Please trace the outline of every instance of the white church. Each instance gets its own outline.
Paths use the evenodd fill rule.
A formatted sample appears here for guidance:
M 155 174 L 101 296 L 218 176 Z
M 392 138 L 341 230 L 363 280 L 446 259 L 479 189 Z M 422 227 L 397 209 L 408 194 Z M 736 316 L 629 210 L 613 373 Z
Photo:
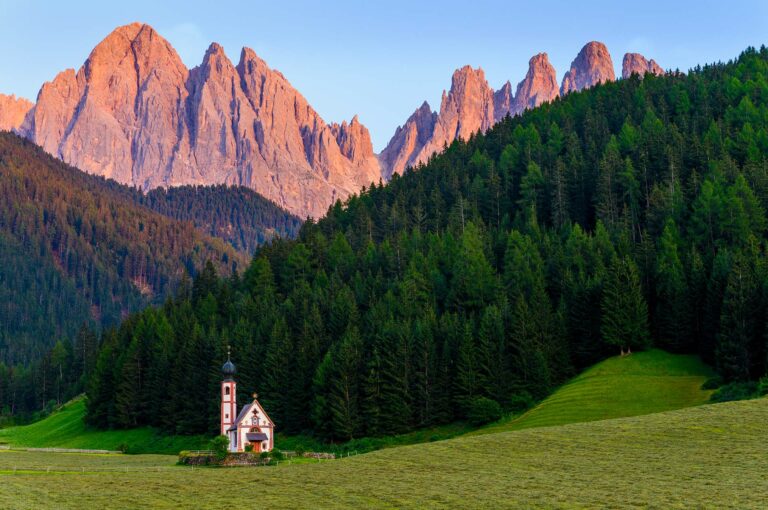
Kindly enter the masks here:
M 274 424 L 257 399 L 256 393 L 252 402 L 246 405 L 237 414 L 236 393 L 236 383 L 234 379 L 236 368 L 228 356 L 228 360 L 222 367 L 223 380 L 221 386 L 221 434 L 229 437 L 229 452 L 244 452 L 247 446 L 251 444 L 255 453 L 270 451 L 274 448 Z

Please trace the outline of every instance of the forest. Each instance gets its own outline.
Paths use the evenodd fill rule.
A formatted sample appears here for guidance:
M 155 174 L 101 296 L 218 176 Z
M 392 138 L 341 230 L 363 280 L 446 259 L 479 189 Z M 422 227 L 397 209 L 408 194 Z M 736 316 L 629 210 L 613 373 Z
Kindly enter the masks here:
M 95 176 L 90 176 L 55 159 L 36 146 L 10 133 L 0 133 L 0 330 L 0 419 L 42 409 L 52 402 L 60 402 L 84 390 L 84 381 L 98 349 L 98 332 L 105 327 L 119 324 L 126 316 L 151 304 L 159 304 L 172 294 L 183 279 L 193 275 L 209 260 L 225 275 L 247 264 L 248 258 L 223 241 L 200 233 L 191 222 L 170 219 L 140 204 L 141 192 Z M 223 187 L 205 192 L 209 207 L 221 201 L 234 207 L 239 195 Z M 242 212 L 258 210 L 259 202 L 247 195 L 242 196 Z M 192 198 L 181 189 L 171 195 L 181 204 Z M 164 196 L 156 191 L 150 199 L 155 207 Z M 258 197 L 267 207 L 277 210 L 284 220 L 286 214 L 272 204 Z M 211 221 L 217 221 L 215 212 L 210 212 Z
M 766 313 L 768 306 L 768 272 L 765 261 L 768 185 L 768 50 L 750 48 L 735 60 L 662 76 L 636 76 L 567 96 L 514 118 L 507 118 L 486 133 L 453 144 L 426 164 L 331 207 L 324 219 L 304 223 L 296 240 L 277 239 L 258 250 L 246 271 L 230 273 L 210 264 L 161 306 L 146 308 L 99 335 L 99 349 L 87 378 L 88 422 L 97 427 L 120 428 L 149 425 L 174 433 L 218 433 L 220 368 L 229 346 L 238 369 L 240 400 L 255 391 L 282 433 L 310 433 L 327 440 L 394 434 L 485 414 L 489 416 L 525 409 L 582 369 L 606 357 L 653 346 L 675 352 L 696 353 L 715 368 L 724 383 L 754 381 L 766 376 Z

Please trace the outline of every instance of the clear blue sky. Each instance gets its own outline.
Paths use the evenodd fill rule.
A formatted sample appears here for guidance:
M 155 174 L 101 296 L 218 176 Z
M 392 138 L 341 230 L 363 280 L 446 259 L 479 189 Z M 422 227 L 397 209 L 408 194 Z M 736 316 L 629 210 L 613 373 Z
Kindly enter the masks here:
M 220 42 L 231 59 L 236 61 L 242 46 L 252 47 L 272 67 L 281 71 L 327 121 L 340 121 L 356 115 L 369 127 L 377 152 L 386 144 L 394 131 L 425 99 L 437 110 L 442 90 L 449 87 L 452 70 L 466 64 L 482 67 L 492 87 L 497 88 L 508 79 L 515 85 L 525 74 L 529 57 L 538 52 L 547 51 L 560 79 L 581 46 L 592 39 L 606 42 L 619 72 L 623 53 L 634 50 L 656 60 L 665 68 L 688 69 L 696 64 L 731 59 L 748 45 L 768 44 L 768 1 L 644 1 L 635 3 L 611 1 L 533 1 L 448 0 L 436 1 L 297 0 L 226 2 L 144 0 L 74 1 L 0 0 L 0 91 L 34 99 L 41 84 L 66 67 L 78 69 L 92 48 L 116 26 L 135 21 L 148 22 L 173 44 L 188 67 L 198 65 L 210 41 Z

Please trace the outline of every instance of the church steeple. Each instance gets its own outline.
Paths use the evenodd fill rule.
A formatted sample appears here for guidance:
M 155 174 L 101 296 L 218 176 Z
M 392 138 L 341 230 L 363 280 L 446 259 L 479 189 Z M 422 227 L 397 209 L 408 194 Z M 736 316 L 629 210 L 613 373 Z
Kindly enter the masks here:
M 234 364 L 231 360 L 231 351 L 229 345 L 227 348 L 227 360 L 222 367 L 222 371 L 223 379 L 221 385 L 221 435 L 228 435 L 228 430 L 235 421 L 237 409 L 236 402 L 236 383 L 233 378 L 236 372 L 236 368 Z

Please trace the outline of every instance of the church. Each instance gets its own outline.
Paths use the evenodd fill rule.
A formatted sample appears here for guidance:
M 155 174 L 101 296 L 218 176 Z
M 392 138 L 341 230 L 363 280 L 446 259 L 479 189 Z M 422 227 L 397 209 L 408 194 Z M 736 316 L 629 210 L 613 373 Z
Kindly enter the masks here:
M 255 453 L 271 451 L 274 447 L 274 424 L 259 402 L 255 393 L 252 402 L 244 406 L 238 414 L 236 399 L 236 383 L 234 379 L 236 368 L 228 356 L 228 360 L 222 367 L 223 379 L 221 385 L 221 434 L 229 437 L 229 452 L 244 452 L 247 446 L 251 445 Z

